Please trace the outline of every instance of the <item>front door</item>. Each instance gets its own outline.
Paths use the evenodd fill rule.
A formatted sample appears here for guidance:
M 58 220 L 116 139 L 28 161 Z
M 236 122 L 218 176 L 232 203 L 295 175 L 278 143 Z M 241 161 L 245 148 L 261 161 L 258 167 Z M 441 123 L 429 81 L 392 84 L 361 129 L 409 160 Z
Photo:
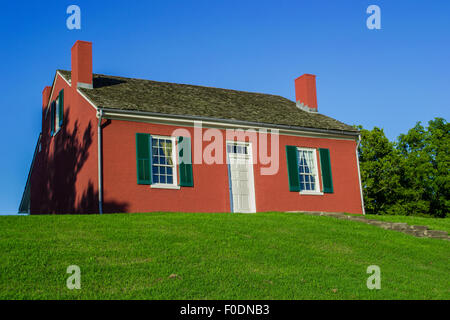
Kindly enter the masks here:
M 256 212 L 255 200 L 254 183 L 253 169 L 251 149 L 251 145 L 248 143 L 232 142 L 227 142 L 227 153 L 229 164 L 230 199 L 233 212 L 240 212 L 245 213 Z

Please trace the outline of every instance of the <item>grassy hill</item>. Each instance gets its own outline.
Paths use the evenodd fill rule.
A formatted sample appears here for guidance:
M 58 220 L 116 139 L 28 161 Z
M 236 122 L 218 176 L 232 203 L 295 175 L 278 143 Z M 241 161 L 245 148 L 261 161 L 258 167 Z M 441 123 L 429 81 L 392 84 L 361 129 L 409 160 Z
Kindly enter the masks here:
M 146 214 L 132 214 L 69 216 L 8 216 L 0 218 L 0 299 L 247 299 L 450 299 L 450 241 L 419 238 L 357 222 L 291 213 L 222 214 L 150 213 Z M 81 269 L 81 290 L 69 290 L 66 286 L 67 275 L 66 270 L 69 265 L 78 265 Z M 381 269 L 381 290 L 369 290 L 366 285 L 368 265 L 378 265 Z M 448 226 L 448 220 L 431 219 L 435 228 L 441 224 Z

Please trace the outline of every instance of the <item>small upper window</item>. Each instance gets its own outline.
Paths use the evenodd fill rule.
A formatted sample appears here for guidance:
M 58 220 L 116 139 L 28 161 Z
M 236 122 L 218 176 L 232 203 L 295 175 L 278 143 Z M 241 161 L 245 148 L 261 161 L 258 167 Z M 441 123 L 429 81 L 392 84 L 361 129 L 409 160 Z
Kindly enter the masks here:
M 314 149 L 298 148 L 298 168 L 299 174 L 300 192 L 305 193 L 316 193 L 320 192 L 318 173 L 317 166 L 317 161 L 316 150 Z

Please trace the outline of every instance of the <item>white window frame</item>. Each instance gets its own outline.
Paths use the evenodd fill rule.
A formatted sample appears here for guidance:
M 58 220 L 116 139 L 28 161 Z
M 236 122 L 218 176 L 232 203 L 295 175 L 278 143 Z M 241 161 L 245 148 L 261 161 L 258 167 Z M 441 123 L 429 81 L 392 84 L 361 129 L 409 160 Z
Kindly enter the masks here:
M 305 151 L 312 152 L 314 168 L 313 173 L 314 174 L 316 183 L 315 184 L 315 190 L 301 190 L 299 193 L 302 195 L 323 195 L 323 192 L 321 192 L 320 180 L 318 170 L 317 151 L 318 150 L 314 148 L 298 147 L 297 148 L 297 152 L 301 151 Z M 300 177 L 299 166 L 299 160 L 301 159 L 297 159 L 297 172 Z M 299 183 L 300 185 L 300 181 L 299 179 Z
M 171 140 L 172 144 L 172 155 L 173 171 L 172 169 L 173 175 L 173 183 L 171 184 L 157 183 L 153 183 L 153 147 L 152 142 L 150 142 L 151 158 L 151 179 L 152 179 L 150 187 L 152 188 L 165 189 L 180 189 L 180 187 L 178 183 L 178 167 L 176 159 L 177 159 L 177 154 L 176 137 L 171 136 L 151 135 L 151 141 L 153 138 L 160 139 Z

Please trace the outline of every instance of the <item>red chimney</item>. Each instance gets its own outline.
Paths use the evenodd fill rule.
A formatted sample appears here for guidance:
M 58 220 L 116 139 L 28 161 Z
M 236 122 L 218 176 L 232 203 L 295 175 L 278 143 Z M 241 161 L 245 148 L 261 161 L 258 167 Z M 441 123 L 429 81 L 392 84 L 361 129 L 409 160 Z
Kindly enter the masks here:
M 48 104 L 51 92 L 51 86 L 47 86 L 43 89 L 42 96 L 42 108 L 44 112 Z
M 42 124 L 44 124 L 45 114 L 47 111 L 47 107 L 49 100 L 51 92 L 51 86 L 47 86 L 43 89 L 42 96 Z
M 313 112 L 318 112 L 317 100 L 316 87 L 316 82 L 315 75 L 309 74 L 304 74 L 296 79 L 295 80 L 295 89 L 297 106 L 301 109 L 306 111 Z
M 76 41 L 71 50 L 71 65 L 72 63 L 71 79 L 72 87 L 76 88 L 79 87 L 88 88 L 92 89 L 93 85 L 92 70 L 92 42 L 82 41 Z

